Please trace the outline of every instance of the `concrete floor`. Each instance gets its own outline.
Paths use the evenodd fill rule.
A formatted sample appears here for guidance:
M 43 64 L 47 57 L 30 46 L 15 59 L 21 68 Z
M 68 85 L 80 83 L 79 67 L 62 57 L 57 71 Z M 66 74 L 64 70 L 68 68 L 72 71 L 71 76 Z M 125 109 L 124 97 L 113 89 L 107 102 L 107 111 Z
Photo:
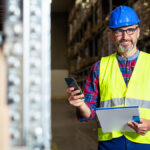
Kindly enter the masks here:
M 69 105 L 67 101 L 68 100 L 52 100 L 52 141 L 54 149 L 61 150 L 97 150 L 97 124 L 95 119 L 87 122 L 81 122 L 77 120 L 75 113 L 75 108 Z

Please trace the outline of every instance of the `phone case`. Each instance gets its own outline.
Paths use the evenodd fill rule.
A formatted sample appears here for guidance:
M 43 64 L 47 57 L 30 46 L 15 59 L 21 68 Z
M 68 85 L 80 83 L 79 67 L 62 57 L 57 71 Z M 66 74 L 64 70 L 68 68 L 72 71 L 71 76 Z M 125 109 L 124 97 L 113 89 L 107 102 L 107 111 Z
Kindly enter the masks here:
M 71 77 L 69 78 L 65 78 L 66 84 L 67 82 L 68 87 L 74 87 L 74 90 L 80 90 L 81 91 L 80 95 L 82 93 L 81 89 L 78 85 L 75 79 Z

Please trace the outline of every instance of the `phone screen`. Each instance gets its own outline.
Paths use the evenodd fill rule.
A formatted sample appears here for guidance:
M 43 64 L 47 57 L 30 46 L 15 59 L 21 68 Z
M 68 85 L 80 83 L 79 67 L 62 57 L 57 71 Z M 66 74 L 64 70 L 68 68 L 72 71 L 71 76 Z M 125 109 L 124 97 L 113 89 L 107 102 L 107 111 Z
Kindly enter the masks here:
M 81 88 L 79 87 L 75 79 L 71 77 L 69 78 L 65 78 L 66 84 L 67 82 L 68 87 L 74 87 L 74 90 L 80 90 L 80 93 L 78 94 L 82 94 Z

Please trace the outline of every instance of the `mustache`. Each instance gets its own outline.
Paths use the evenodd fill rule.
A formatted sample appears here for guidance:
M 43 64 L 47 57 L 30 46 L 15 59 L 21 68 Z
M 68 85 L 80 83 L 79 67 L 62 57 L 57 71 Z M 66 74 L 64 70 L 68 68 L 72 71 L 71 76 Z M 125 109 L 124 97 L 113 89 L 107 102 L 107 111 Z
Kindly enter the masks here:
M 120 40 L 119 43 L 119 44 L 123 42 L 129 42 L 133 43 L 133 41 L 132 40 L 128 40 L 122 39 L 124 40 Z

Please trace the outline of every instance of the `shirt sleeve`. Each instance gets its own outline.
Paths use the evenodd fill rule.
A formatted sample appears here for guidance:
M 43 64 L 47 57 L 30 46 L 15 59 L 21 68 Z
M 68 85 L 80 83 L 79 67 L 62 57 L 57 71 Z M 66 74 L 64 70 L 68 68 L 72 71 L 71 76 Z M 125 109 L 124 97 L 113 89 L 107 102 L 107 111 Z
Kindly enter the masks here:
M 87 104 L 91 111 L 91 114 L 89 118 L 83 118 L 77 110 L 77 115 L 78 119 L 82 122 L 82 121 L 86 121 L 91 119 L 94 118 L 95 114 L 96 107 L 100 106 L 99 105 L 100 98 L 99 89 L 99 75 L 100 61 L 99 61 L 93 65 L 90 72 L 88 76 L 88 78 L 86 82 L 85 87 L 83 92 L 85 97 L 85 103 Z

